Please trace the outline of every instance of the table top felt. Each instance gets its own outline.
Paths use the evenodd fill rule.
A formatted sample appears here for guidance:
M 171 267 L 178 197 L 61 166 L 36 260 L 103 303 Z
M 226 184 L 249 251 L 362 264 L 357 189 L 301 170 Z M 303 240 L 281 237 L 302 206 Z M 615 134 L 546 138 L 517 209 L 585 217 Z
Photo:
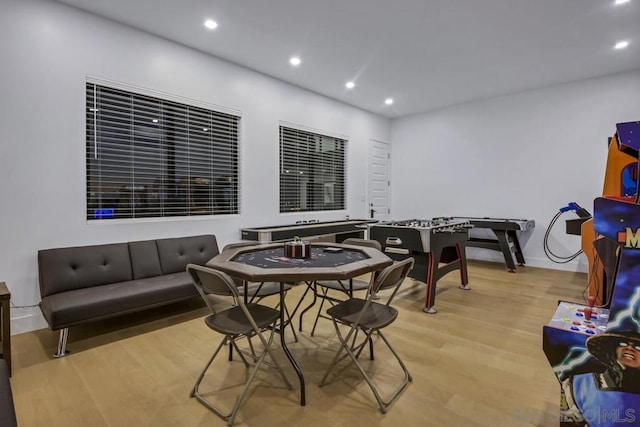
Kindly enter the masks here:
M 283 247 L 270 248 L 249 252 L 241 253 L 231 259 L 231 261 L 250 265 L 262 268 L 285 268 L 308 267 L 336 267 L 367 259 L 371 257 L 359 251 L 342 248 L 342 252 L 326 252 L 324 247 L 315 247 L 311 246 L 311 257 L 306 259 L 292 258 L 285 257 Z

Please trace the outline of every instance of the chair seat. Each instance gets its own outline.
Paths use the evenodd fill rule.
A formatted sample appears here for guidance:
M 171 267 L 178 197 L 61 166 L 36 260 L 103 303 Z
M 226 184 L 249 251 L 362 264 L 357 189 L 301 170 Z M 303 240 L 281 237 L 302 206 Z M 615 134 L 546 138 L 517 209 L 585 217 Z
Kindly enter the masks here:
M 264 297 L 274 295 L 280 293 L 280 282 L 264 282 L 262 283 L 250 283 L 247 287 L 247 295 L 252 297 L 255 296 L 260 297 Z M 245 286 L 240 286 L 238 289 L 238 295 L 244 296 L 245 290 Z M 289 284 L 285 283 L 284 286 L 284 290 L 285 292 L 291 289 L 293 287 Z
M 382 304 L 371 302 L 359 323 L 360 326 L 366 329 L 380 329 L 392 323 L 398 317 L 398 312 L 395 308 Z M 351 324 L 355 323 L 367 300 L 356 298 L 351 298 L 332 307 L 327 310 L 327 314 L 335 318 L 344 323 Z
M 348 281 L 318 281 L 317 284 L 319 286 L 331 289 L 345 292 L 349 292 L 350 288 L 350 285 Z M 352 279 L 351 290 L 356 291 L 368 289 L 370 286 L 370 282 L 358 279 Z
M 235 306 L 231 308 L 211 315 L 205 318 L 205 323 L 212 329 L 220 333 L 227 335 L 246 335 L 254 331 L 248 319 L 240 306 Z M 249 303 L 246 306 L 259 329 L 265 328 L 276 321 L 280 315 L 280 311 L 263 305 Z
M 389 406 L 393 403 L 412 380 L 410 373 L 402 360 L 380 329 L 392 324 L 398 316 L 398 310 L 392 307 L 391 303 L 396 295 L 397 291 L 414 265 L 414 259 L 410 257 L 401 261 L 397 261 L 384 269 L 374 276 L 374 283 L 367 299 L 354 298 L 338 303 L 326 311 L 331 316 L 337 336 L 340 342 L 340 346 L 319 385 L 324 386 L 330 373 L 341 359 L 348 357 L 361 373 L 374 395 L 382 413 L 386 412 Z M 367 343 L 372 350 L 373 344 L 371 338 L 373 334 L 377 335 L 382 343 L 385 344 L 403 371 L 403 380 L 388 397 L 383 398 L 370 376 L 357 359 Z M 393 292 L 386 296 L 387 302 L 383 304 L 373 301 L 379 292 L 393 289 Z M 341 330 L 340 323 L 351 326 L 345 336 Z M 357 336 L 360 331 L 364 334 L 364 338 L 357 342 Z M 374 355 L 371 350 L 371 361 Z

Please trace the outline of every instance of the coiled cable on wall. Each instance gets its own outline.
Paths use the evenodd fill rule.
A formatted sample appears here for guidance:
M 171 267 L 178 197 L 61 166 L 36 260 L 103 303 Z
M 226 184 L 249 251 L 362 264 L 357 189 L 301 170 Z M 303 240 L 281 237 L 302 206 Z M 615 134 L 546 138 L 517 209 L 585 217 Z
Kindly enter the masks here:
M 543 241 L 543 247 L 545 254 L 552 262 L 560 264 L 568 263 L 578 257 L 584 251 L 580 250 L 571 255 L 567 256 L 556 255 L 550 248 L 548 240 L 551 230 L 559 218 L 565 213 L 569 211 L 574 211 L 582 218 L 592 217 L 586 210 L 574 202 L 571 202 L 567 205 L 559 210 L 550 222 L 546 230 Z

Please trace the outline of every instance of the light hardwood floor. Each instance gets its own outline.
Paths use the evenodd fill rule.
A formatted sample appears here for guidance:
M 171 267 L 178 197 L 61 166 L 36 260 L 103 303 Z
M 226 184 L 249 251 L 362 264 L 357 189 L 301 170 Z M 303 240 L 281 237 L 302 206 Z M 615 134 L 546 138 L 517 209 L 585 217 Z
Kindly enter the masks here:
M 276 350 L 295 389 L 287 390 L 272 369 L 264 369 L 255 380 L 250 393 L 236 419 L 237 426 L 494 426 L 557 426 L 559 387 L 542 350 L 542 326 L 550 320 L 558 299 L 581 301 L 587 275 L 525 267 L 511 275 L 501 264 L 469 262 L 470 291 L 457 289 L 459 274 L 451 273 L 439 282 L 435 316 L 422 313 L 425 285 L 408 279 L 405 283 L 395 305 L 401 310 L 398 320 L 386 329 L 386 335 L 403 358 L 415 380 L 385 415 L 381 414 L 368 387 L 355 368 L 343 361 L 330 383 L 321 389 L 317 385 L 338 346 L 330 320 L 321 320 L 315 337 L 310 337 L 311 317 L 307 314 L 299 342 L 288 345 L 303 370 L 307 384 L 307 407 L 298 406 L 297 378 L 277 344 Z M 13 336 L 14 362 L 12 384 L 19 426 L 222 426 L 226 424 L 189 395 L 192 385 L 221 337 L 204 326 L 202 318 L 207 312 L 197 301 L 70 330 L 70 356 L 52 360 L 58 334 L 44 330 Z M 200 391 L 223 388 L 212 397 L 228 404 L 244 377 L 241 362 L 228 363 L 225 357 L 218 357 L 216 373 L 204 381 Z M 376 359 L 368 367 L 375 381 L 384 385 L 400 379 L 400 372 L 391 362 L 390 354 L 379 344 Z M 293 306 L 304 289 L 300 285 L 287 296 L 287 304 Z

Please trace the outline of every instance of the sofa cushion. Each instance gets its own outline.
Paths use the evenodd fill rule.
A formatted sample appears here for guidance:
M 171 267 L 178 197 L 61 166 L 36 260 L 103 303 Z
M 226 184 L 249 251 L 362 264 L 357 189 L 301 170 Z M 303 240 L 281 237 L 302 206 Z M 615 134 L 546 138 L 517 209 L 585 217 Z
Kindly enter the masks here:
M 96 287 L 73 290 L 64 293 L 51 295 L 42 299 L 41 306 L 42 311 L 52 330 L 64 328 L 88 321 L 99 320 L 169 303 L 198 295 L 195 287 L 190 280 L 186 272 L 182 272 L 173 274 L 111 284 Z
M 41 297 L 67 291 L 132 280 L 132 272 L 128 245 L 124 243 L 62 248 L 42 250 L 38 252 L 39 277 Z
M 218 247 L 215 235 L 201 235 L 195 236 L 178 238 L 162 239 L 156 240 L 161 265 L 163 274 L 169 274 L 179 272 L 185 272 L 187 264 L 191 263 L 200 265 L 204 265 L 208 261 L 219 253 Z
M 146 241 L 128 242 L 131 260 L 133 279 L 142 279 L 162 275 L 162 271 L 155 239 Z

